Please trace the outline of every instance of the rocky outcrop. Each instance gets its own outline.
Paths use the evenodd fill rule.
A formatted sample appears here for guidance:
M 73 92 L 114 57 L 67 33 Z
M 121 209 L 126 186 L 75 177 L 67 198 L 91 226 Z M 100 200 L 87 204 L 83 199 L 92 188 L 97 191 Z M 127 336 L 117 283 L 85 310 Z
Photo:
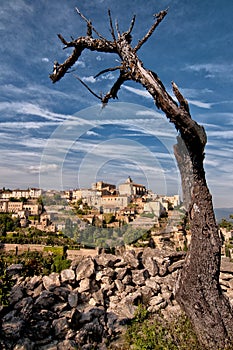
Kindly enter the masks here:
M 59 273 L 52 273 L 48 276 L 35 276 L 31 278 L 20 277 L 20 266 L 15 266 L 8 272 L 15 276 L 16 282 L 10 294 L 10 306 L 1 309 L 1 325 L 0 348 L 4 350 L 36 350 L 103 349 L 107 349 L 107 344 L 114 340 L 125 331 L 126 325 L 134 316 L 135 310 L 139 304 L 144 304 L 152 314 L 162 310 L 168 313 L 176 312 L 179 308 L 174 299 L 173 290 L 179 269 L 182 268 L 184 253 L 171 251 L 164 252 L 158 249 L 146 248 L 141 251 L 127 251 L 120 255 L 102 254 L 95 257 L 86 257 L 79 261 L 73 261 L 71 267 Z M 226 273 L 222 276 L 228 284 L 232 283 Z

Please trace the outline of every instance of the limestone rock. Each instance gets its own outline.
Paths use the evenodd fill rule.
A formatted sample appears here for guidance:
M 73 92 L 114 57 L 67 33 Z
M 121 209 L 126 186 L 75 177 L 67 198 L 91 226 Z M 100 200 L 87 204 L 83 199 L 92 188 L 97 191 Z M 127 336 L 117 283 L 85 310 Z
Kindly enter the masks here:
M 92 258 L 86 258 L 81 261 L 77 267 L 76 272 L 76 280 L 79 281 L 82 279 L 86 278 L 90 278 L 94 273 L 95 271 L 94 260 L 93 262 Z
M 47 290 L 49 290 L 55 286 L 60 286 L 60 282 L 59 277 L 60 275 L 57 273 L 52 273 L 48 276 L 43 276 L 43 279 L 42 277 L 44 288 Z
M 151 277 L 153 277 L 157 275 L 159 270 L 158 267 L 158 266 L 154 258 L 150 256 L 145 256 L 142 262 L 145 268 L 149 273 Z
M 64 338 L 66 334 L 68 329 L 69 329 L 69 324 L 68 326 L 67 318 L 65 317 L 61 318 L 60 318 L 53 321 L 52 324 L 53 327 L 55 332 L 55 336 L 59 339 L 60 339 Z
M 145 282 L 148 277 L 149 279 L 149 275 L 148 270 L 144 269 L 142 270 L 133 270 L 132 273 L 132 282 L 136 285 L 140 286 L 145 285 Z
M 72 308 L 76 308 L 78 304 L 78 294 L 73 292 L 71 292 L 68 296 L 68 302 L 70 307 Z
M 39 308 L 44 309 L 49 309 L 54 303 L 54 294 L 51 292 L 47 291 L 43 290 L 45 291 L 42 291 L 38 298 L 35 301 L 34 305 Z
M 62 283 L 71 282 L 75 280 L 75 272 L 71 269 L 66 269 L 62 271 L 61 272 L 60 276 L 61 280 Z
M 130 266 L 132 268 L 136 268 L 134 269 L 138 268 L 139 264 L 139 262 L 134 251 L 133 250 L 131 251 L 127 251 L 123 254 L 123 258 L 126 263 L 127 261 L 128 266 Z
M 86 279 L 82 279 L 80 282 L 80 284 L 78 288 L 78 292 L 81 293 L 88 291 L 90 288 L 90 282 L 89 278 L 84 278 Z
M 11 289 L 9 300 L 11 305 L 16 303 L 17 302 L 21 299 L 22 299 L 24 294 L 23 292 L 23 288 L 19 287 L 21 286 L 16 285 L 14 287 L 13 285 L 12 291 Z
M 8 266 L 6 270 L 6 271 L 8 275 L 9 276 L 20 275 L 22 273 L 23 269 L 23 264 L 13 264 L 9 266 Z
M 115 265 L 116 264 L 121 262 L 123 260 L 117 256 L 116 256 L 112 254 L 107 254 L 103 253 L 105 254 L 101 254 L 96 257 L 95 258 L 95 262 L 96 262 L 98 266 L 107 267 L 114 267 Z

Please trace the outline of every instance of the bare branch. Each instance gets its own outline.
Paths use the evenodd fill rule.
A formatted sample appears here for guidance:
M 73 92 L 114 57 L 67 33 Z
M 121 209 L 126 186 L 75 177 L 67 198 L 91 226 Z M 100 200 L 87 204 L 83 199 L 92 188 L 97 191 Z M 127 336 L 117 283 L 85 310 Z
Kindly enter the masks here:
M 91 91 L 91 95 L 92 94 L 99 99 L 101 100 L 103 99 L 94 92 L 93 91 L 88 85 L 84 82 L 76 75 L 73 76 L 83 84 L 81 85 L 83 85 L 87 88 L 90 93 Z
M 93 26 L 92 28 L 92 23 L 90 20 L 88 24 L 87 22 L 87 36 L 92 37 L 92 30 Z
M 80 16 L 87 24 L 87 25 L 89 29 L 91 25 L 91 29 L 95 32 L 98 37 L 106 41 L 107 41 L 93 26 L 91 22 L 91 21 L 88 20 L 80 11 L 76 6 L 75 10 L 76 8 L 76 11 Z M 90 29 L 89 30 L 90 32 Z
M 136 15 L 134 15 L 131 21 L 130 27 L 129 28 L 127 32 L 127 34 L 130 34 L 132 31 L 135 23 Z
M 134 48 L 135 52 L 139 50 L 141 47 L 149 38 L 153 33 L 156 28 L 166 15 L 167 15 L 168 9 L 163 11 L 162 11 L 158 14 L 154 15 L 157 19 L 157 20 L 152 26 L 147 33 L 138 43 Z
M 109 68 L 108 68 L 99 72 L 98 74 L 93 77 L 96 78 L 97 78 L 97 77 L 110 71 L 113 71 L 124 68 L 121 66 L 115 66 L 117 67 Z
M 64 38 L 61 34 L 57 34 L 58 37 L 65 46 L 68 47 L 68 43 L 69 44 Z
M 107 104 L 110 99 L 114 99 L 118 98 L 117 94 L 120 89 L 121 85 L 123 85 L 124 82 L 131 79 L 131 78 L 128 72 L 122 71 L 121 71 L 119 76 L 117 80 L 112 87 L 108 93 L 102 98 L 102 102 L 103 104 Z
M 115 26 L 117 31 L 118 37 L 119 40 L 121 36 L 121 34 L 119 30 L 119 25 L 117 19 L 115 22 Z
M 172 82 L 173 91 L 177 99 L 180 104 L 180 106 L 184 108 L 188 113 L 189 111 L 189 107 L 188 102 L 183 96 L 179 90 L 178 86 L 174 83 L 176 82 Z
M 52 71 L 54 72 L 49 76 L 53 83 L 57 82 L 58 81 L 66 74 L 69 69 L 70 68 L 75 64 L 82 52 L 82 49 L 75 48 L 73 52 L 67 59 L 63 64 L 59 64 L 57 67 L 56 71 Z
M 116 46 L 113 42 L 109 42 L 105 40 L 99 39 L 94 39 L 88 36 L 84 37 L 80 37 L 72 42 L 69 42 L 63 41 L 64 44 L 66 42 L 66 47 L 74 47 L 74 49 L 72 53 L 66 60 L 63 64 L 59 64 L 57 68 L 56 73 L 54 71 L 50 76 L 50 78 L 53 82 L 54 83 L 60 80 L 67 72 L 78 60 L 82 53 L 83 49 L 88 49 L 94 51 L 100 52 L 117 53 Z M 63 38 L 60 34 L 60 40 Z
M 116 39 L 114 30 L 112 22 L 111 12 L 109 8 L 108 10 L 108 13 L 110 26 L 112 38 L 113 38 L 114 42 L 116 42 Z

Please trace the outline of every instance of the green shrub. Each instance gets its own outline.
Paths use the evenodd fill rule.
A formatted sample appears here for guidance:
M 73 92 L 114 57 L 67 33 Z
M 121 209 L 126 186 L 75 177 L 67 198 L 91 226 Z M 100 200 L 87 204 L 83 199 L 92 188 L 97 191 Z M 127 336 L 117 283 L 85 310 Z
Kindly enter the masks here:
M 188 319 L 182 314 L 174 319 L 169 321 L 160 315 L 156 315 L 151 318 L 145 308 L 139 306 L 131 323 L 128 327 L 125 337 L 126 340 L 125 345 L 125 349 L 140 350 L 203 350 L 199 343 Z
M 62 270 L 67 269 L 70 267 L 71 263 L 71 261 L 64 258 L 63 256 L 58 255 L 54 258 L 53 263 L 51 267 L 52 272 L 55 272 L 60 273 Z

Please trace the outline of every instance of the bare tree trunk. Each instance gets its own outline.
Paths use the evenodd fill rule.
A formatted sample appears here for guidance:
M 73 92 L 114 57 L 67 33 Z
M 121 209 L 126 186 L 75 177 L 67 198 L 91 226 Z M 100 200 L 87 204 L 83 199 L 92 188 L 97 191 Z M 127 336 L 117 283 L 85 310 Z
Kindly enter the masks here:
M 191 199 L 193 188 L 193 176 L 192 163 L 186 147 L 181 137 L 179 135 L 177 138 L 177 144 L 174 145 L 173 150 L 174 148 L 174 153 L 179 169 L 181 177 L 183 204 L 184 208 L 185 208 L 187 212 L 191 203 Z
M 232 320 L 233 322 L 232 308 L 228 300 L 222 293 L 219 283 L 220 259 L 220 249 L 221 245 L 212 205 L 212 198 L 206 184 L 204 172 L 201 165 L 194 168 L 194 186 L 192 196 L 192 204 L 189 211 L 189 216 L 191 227 L 192 236 L 184 267 L 181 272 L 176 287 L 176 299 L 191 320 L 194 326 L 199 339 L 206 348 L 211 349 L 224 349 L 224 346 L 232 339 L 233 333 Z
M 188 253 L 176 287 L 176 299 L 190 319 L 203 346 L 208 349 L 222 349 L 233 337 L 233 313 L 232 308 L 228 300 L 222 293 L 219 282 L 220 260 L 220 251 L 221 245 L 213 209 L 212 198 L 207 187 L 203 165 L 204 155 L 204 150 L 207 140 L 204 128 L 196 123 L 191 117 L 188 104 L 174 82 L 173 90 L 178 102 L 174 101 L 168 93 L 157 75 L 153 72 L 145 68 L 137 56 L 137 52 L 153 33 L 156 28 L 166 15 L 168 11 L 162 11 L 154 16 L 156 20 L 147 33 L 138 43 L 135 47 L 131 46 L 131 34 L 135 20 L 134 16 L 127 32 L 120 33 L 117 25 L 115 34 L 112 22 L 110 10 L 109 15 L 110 30 L 113 40 L 108 40 L 101 36 L 87 19 L 76 9 L 78 13 L 87 23 L 87 35 L 68 42 L 59 34 L 59 38 L 66 47 L 74 47 L 73 53 L 69 56 L 63 64 L 55 63 L 53 73 L 49 76 L 53 82 L 60 80 L 80 57 L 84 49 L 118 54 L 122 62 L 120 66 L 107 69 L 97 74 L 97 76 L 116 69 L 120 71 L 119 77 L 108 93 L 104 96 L 98 96 L 83 82 L 77 77 L 88 89 L 105 104 L 112 98 L 117 98 L 117 94 L 122 84 L 129 79 L 139 83 L 146 88 L 153 98 L 157 107 L 163 111 L 179 132 L 186 149 L 184 155 L 176 146 L 175 151 L 184 185 L 187 176 L 187 188 L 183 188 L 187 196 L 186 202 L 190 202 L 189 211 L 189 217 L 192 235 Z M 98 38 L 91 37 L 94 32 Z

